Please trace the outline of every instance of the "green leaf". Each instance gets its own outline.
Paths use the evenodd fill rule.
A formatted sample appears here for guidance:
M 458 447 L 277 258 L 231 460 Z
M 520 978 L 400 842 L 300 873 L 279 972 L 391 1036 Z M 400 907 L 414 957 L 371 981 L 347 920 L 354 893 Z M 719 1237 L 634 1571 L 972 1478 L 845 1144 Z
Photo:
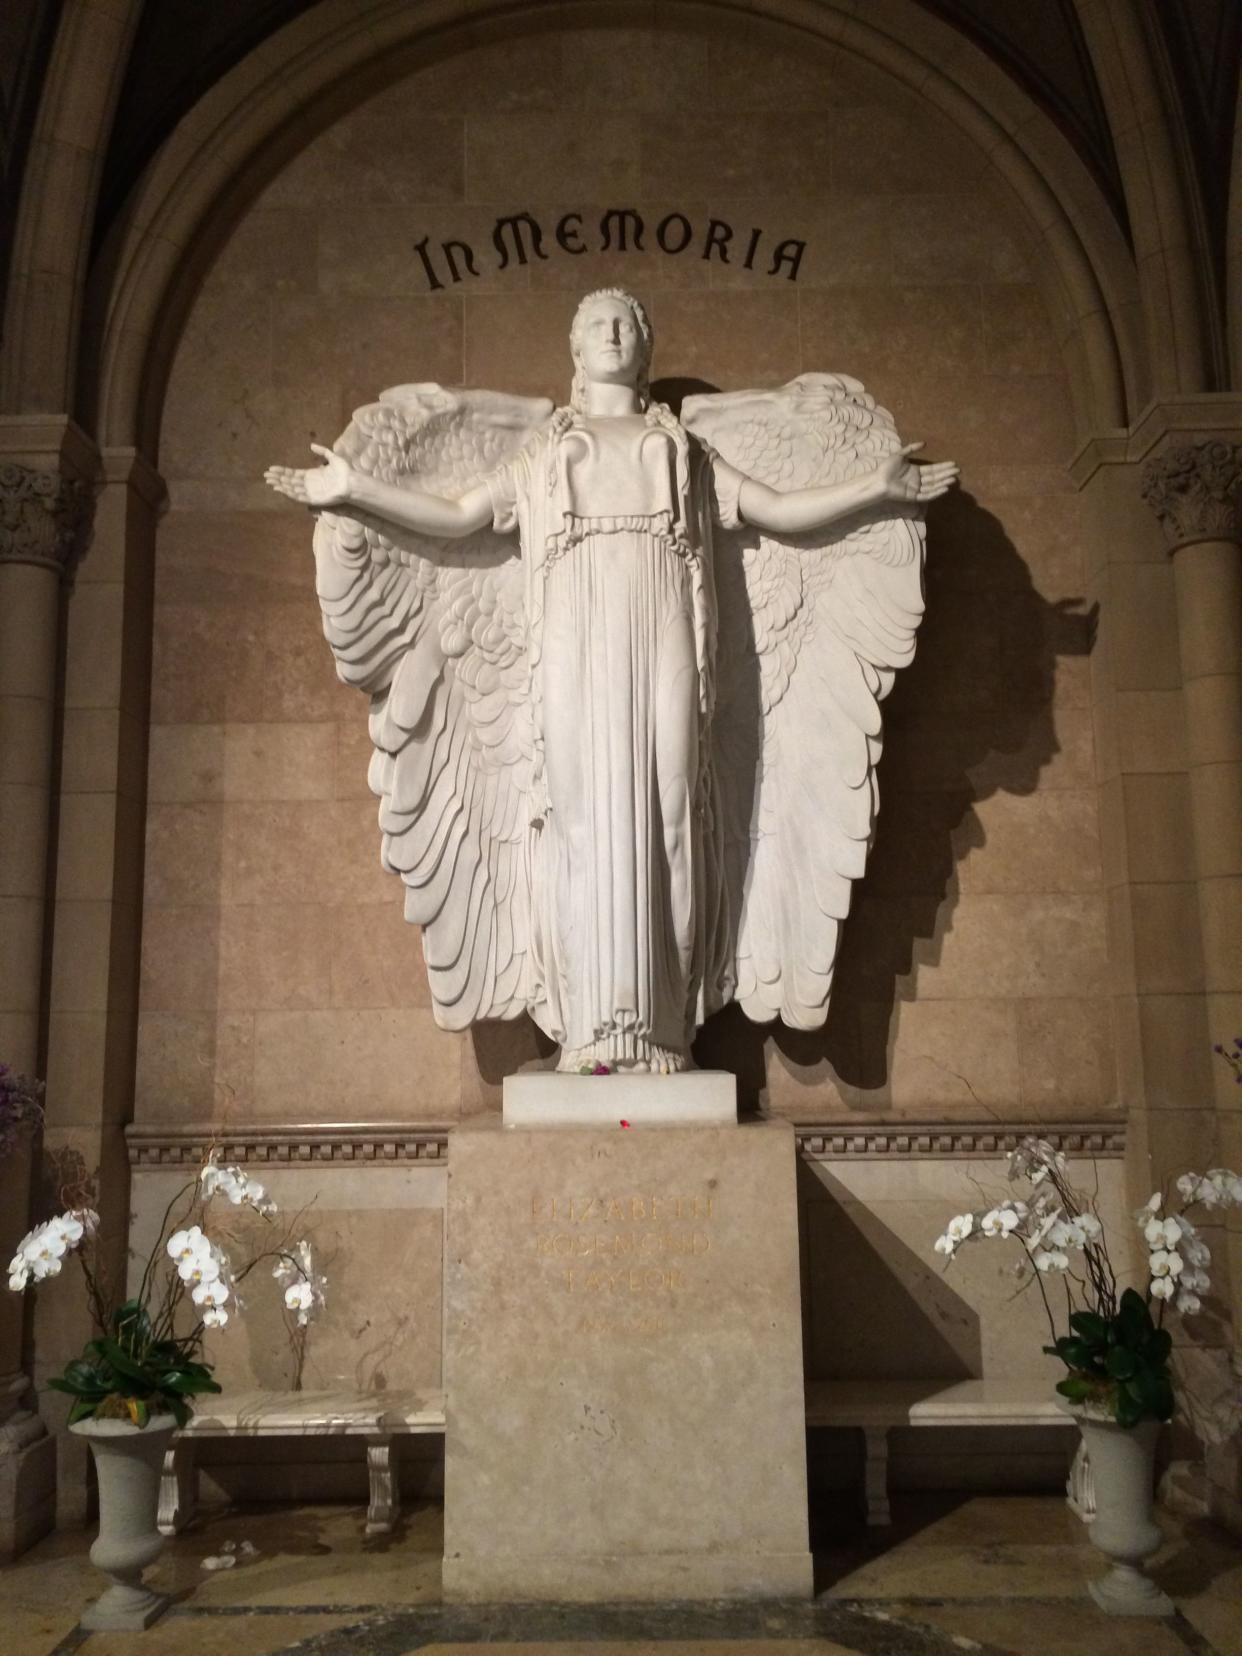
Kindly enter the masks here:
M 1105 1319 L 1097 1314 L 1087 1311 L 1078 1311 L 1071 1314 L 1069 1324 L 1072 1330 L 1086 1340 L 1094 1344 L 1104 1344 L 1108 1339 L 1109 1326 Z
M 1145 1354 L 1148 1361 L 1155 1365 L 1163 1365 L 1167 1362 L 1172 1351 L 1173 1342 L 1171 1333 L 1166 1329 L 1154 1329 L 1145 1346 Z
M 150 1369 L 126 1353 L 115 1340 L 104 1339 L 101 1343 L 104 1349 L 107 1359 L 118 1374 L 151 1390 L 154 1384 Z
M 78 1358 L 67 1364 L 63 1376 L 47 1381 L 49 1388 L 75 1395 L 105 1396 L 112 1388 L 112 1378 L 106 1367 L 97 1367 Z
M 135 1417 L 135 1424 L 141 1428 L 146 1426 L 149 1421 L 149 1410 L 147 1402 L 139 1398 L 134 1398 L 130 1400 L 132 1404 L 132 1411 Z
M 1096 1388 L 1082 1377 L 1077 1375 L 1071 1375 L 1056 1384 L 1055 1388 L 1058 1393 L 1075 1402 L 1081 1402 L 1094 1395 Z
M 1172 1386 L 1164 1370 L 1143 1367 L 1127 1383 L 1127 1389 L 1142 1408 L 1145 1416 L 1161 1420 L 1167 1419 L 1172 1414 L 1173 1402 Z
M 1058 1354 L 1068 1367 L 1104 1378 L 1108 1375 L 1104 1349 L 1095 1347 L 1085 1341 L 1068 1338 L 1058 1341 Z
M 1121 1386 L 1117 1390 L 1114 1413 L 1118 1424 L 1128 1428 L 1137 1425 L 1143 1417 L 1142 1405 L 1133 1398 L 1126 1386 Z
M 1152 1331 L 1153 1325 L 1146 1302 L 1133 1288 L 1128 1288 L 1122 1293 L 1117 1316 L 1114 1320 L 1114 1329 L 1118 1343 L 1137 1346 Z
M 161 1374 L 159 1383 L 162 1392 L 192 1395 L 215 1383 L 187 1371 L 173 1369 Z
M 182 1397 L 168 1396 L 162 1400 L 168 1411 L 172 1413 L 179 1427 L 184 1427 L 190 1418 L 191 1410 Z
M 73 1404 L 68 1417 L 68 1424 L 73 1424 L 83 1419 L 93 1416 L 98 1402 L 85 1399 L 80 1399 Z
M 201 1378 L 210 1378 L 213 1372 L 213 1366 L 189 1360 L 183 1360 L 175 1365 L 179 1370 Z
M 1109 1350 L 1107 1358 L 1107 1368 L 1111 1377 L 1120 1380 L 1127 1380 L 1135 1374 L 1139 1360 L 1130 1348 L 1123 1346 L 1115 1346 Z
M 128 1339 L 137 1335 L 144 1343 L 150 1339 L 150 1318 L 142 1302 L 137 1299 L 130 1299 L 118 1307 L 113 1314 L 112 1321 L 113 1332 L 118 1335 L 123 1331 Z

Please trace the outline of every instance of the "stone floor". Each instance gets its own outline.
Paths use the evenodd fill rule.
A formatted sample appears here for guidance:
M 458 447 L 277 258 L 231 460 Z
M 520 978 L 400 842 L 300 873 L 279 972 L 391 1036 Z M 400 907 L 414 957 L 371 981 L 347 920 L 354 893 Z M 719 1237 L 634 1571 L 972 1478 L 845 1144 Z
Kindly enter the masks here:
M 1207 1524 L 1164 1518 L 1168 1541 L 1152 1570 L 1179 1606 L 1173 1622 L 1117 1622 L 1103 1616 L 1085 1595 L 1085 1581 L 1101 1567 L 1082 1527 L 1055 1497 L 899 1497 L 894 1529 L 871 1537 L 829 1519 L 817 1525 L 817 1599 L 812 1605 L 699 1605 L 673 1609 L 546 1607 L 469 1609 L 439 1604 L 440 1513 L 430 1506 L 411 1510 L 393 1538 L 368 1542 L 362 1537 L 362 1509 L 343 1506 L 248 1510 L 211 1516 L 169 1545 L 150 1579 L 176 1597 L 173 1609 L 145 1635 L 87 1635 L 77 1628 L 78 1615 L 99 1590 L 83 1533 L 58 1533 L 0 1573 L 0 1656 L 295 1656 L 482 1656 L 499 1648 L 507 1656 L 936 1656 L 972 1651 L 985 1656 L 1242 1656 L 1242 1545 Z M 256 1556 L 218 1574 L 203 1571 L 202 1558 L 248 1539 Z

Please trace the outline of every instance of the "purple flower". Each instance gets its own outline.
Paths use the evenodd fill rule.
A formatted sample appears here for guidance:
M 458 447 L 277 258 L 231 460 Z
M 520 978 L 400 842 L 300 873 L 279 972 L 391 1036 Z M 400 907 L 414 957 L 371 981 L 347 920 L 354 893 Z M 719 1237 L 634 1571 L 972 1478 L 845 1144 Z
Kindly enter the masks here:
M 43 1121 L 42 1095 L 44 1088 L 42 1083 L 14 1073 L 7 1064 L 0 1064 L 0 1157 L 7 1155 L 14 1149 L 23 1130 L 37 1128 Z

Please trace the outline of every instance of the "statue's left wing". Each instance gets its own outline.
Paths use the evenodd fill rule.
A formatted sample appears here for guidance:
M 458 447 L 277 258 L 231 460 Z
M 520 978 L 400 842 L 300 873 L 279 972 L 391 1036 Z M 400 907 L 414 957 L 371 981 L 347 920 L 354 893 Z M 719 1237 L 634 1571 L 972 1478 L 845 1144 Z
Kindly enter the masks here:
M 826 1016 L 840 934 L 854 883 L 864 872 L 878 801 L 875 769 L 881 752 L 881 704 L 899 668 L 911 660 L 923 604 L 924 525 L 919 507 L 900 515 L 860 515 L 818 533 L 781 540 L 746 527 L 716 531 L 715 576 L 720 620 L 712 746 L 724 811 L 726 878 L 735 934 L 736 998 L 756 1022 L 779 1018 L 797 1029 L 819 1028 Z M 687 398 L 683 423 L 742 473 L 782 491 L 838 482 L 871 470 L 901 446 L 891 416 L 845 375 L 805 374 L 779 389 Z
M 420 925 L 434 1014 L 443 1027 L 461 1030 L 477 1019 L 515 1017 L 525 1008 L 524 977 L 528 941 L 527 800 L 532 755 L 523 566 L 517 541 L 486 528 L 462 540 L 434 540 L 361 515 L 323 512 L 315 530 L 318 597 L 340 679 L 370 694 L 371 788 L 380 797 L 381 861 L 404 880 L 406 918 Z M 453 498 L 517 452 L 552 412 L 548 401 L 420 384 L 385 390 L 378 402 L 358 410 L 335 446 L 354 468 L 394 484 Z

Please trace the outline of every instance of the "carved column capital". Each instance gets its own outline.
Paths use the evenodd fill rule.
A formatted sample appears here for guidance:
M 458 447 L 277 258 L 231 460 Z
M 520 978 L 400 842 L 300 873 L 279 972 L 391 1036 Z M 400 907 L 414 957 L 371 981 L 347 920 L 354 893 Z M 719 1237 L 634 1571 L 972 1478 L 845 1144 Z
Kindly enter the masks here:
M 89 537 L 95 495 L 90 483 L 54 470 L 40 470 L 15 462 L 0 463 L 0 563 L 26 563 L 48 568 L 65 578 L 71 577 Z
M 1142 479 L 1142 497 L 1161 521 L 1172 550 L 1189 543 L 1207 540 L 1242 540 L 1242 455 L 1234 444 L 1218 439 L 1171 446 L 1145 464 Z

